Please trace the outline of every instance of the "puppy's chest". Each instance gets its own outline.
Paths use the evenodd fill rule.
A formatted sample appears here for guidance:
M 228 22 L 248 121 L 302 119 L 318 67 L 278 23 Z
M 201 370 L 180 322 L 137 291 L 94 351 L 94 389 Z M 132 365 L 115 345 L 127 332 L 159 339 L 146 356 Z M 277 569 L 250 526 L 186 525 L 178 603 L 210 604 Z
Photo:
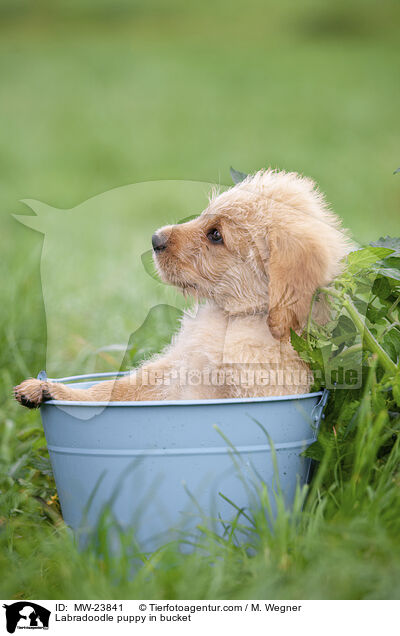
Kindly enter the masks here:
M 255 319 L 249 321 L 243 321 L 241 325 L 236 322 L 228 325 L 221 347 L 222 364 L 258 364 L 265 365 L 278 364 L 284 359 L 291 356 L 294 352 L 290 344 L 283 344 L 273 338 L 269 331 L 268 327 L 264 321 Z
M 282 344 L 273 338 L 270 332 L 264 316 L 251 316 L 240 318 L 215 315 L 211 312 L 204 312 L 183 324 L 180 340 L 183 356 L 189 366 L 199 367 L 208 365 L 217 366 L 229 364 L 265 364 L 278 363 L 283 359 L 296 354 L 289 344 Z
M 249 317 L 245 319 L 228 318 L 223 315 L 204 312 L 194 318 L 185 320 L 174 346 L 174 363 L 177 382 L 175 388 L 181 399 L 194 399 L 262 396 L 267 395 L 283 395 L 289 393 L 305 393 L 308 389 L 308 379 L 298 374 L 308 368 L 288 342 L 283 344 L 274 339 L 270 333 L 266 321 L 257 316 Z

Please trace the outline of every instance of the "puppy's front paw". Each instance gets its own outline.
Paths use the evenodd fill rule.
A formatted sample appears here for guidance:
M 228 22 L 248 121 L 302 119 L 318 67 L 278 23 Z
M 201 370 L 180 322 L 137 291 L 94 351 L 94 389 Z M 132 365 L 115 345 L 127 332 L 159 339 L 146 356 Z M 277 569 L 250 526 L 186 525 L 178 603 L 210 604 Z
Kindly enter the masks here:
M 43 402 L 52 399 L 47 382 L 32 378 L 24 381 L 19 385 L 14 388 L 14 396 L 19 403 L 28 408 L 39 408 Z

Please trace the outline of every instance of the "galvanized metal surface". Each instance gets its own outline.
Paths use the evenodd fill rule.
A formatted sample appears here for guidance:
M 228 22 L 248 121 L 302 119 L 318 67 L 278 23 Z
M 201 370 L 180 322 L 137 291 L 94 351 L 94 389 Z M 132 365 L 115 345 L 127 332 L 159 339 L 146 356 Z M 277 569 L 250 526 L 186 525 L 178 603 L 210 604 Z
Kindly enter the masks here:
M 230 522 L 237 512 L 219 493 L 224 495 L 240 508 L 248 509 L 256 504 L 256 488 L 263 481 L 271 494 L 276 489 L 278 477 L 288 505 L 293 501 L 297 480 L 302 484 L 306 483 L 311 461 L 301 456 L 301 452 L 315 440 L 327 391 L 303 395 L 263 398 L 240 398 L 220 400 L 151 402 L 81 402 L 49 401 L 41 407 L 41 415 L 64 519 L 74 529 L 95 526 L 104 505 L 109 504 L 115 517 L 122 527 L 134 527 L 140 544 L 148 551 L 177 536 L 178 531 L 192 530 L 205 516 Z M 87 376 L 73 376 L 62 380 L 80 388 L 86 388 L 92 385 Z M 274 472 L 271 445 L 277 454 L 278 476 Z M 216 522 L 216 531 L 222 531 L 222 523 Z M 102 379 L 117 374 L 101 374 Z

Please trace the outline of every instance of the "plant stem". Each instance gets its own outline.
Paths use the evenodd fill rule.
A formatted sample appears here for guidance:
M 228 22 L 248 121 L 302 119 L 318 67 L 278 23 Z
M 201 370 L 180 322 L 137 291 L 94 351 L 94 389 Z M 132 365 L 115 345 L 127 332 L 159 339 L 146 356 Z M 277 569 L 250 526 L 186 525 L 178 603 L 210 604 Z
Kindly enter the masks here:
M 400 301 L 400 295 L 399 295 L 388 311 L 387 314 L 388 318 L 393 321 L 395 320 L 392 313 L 397 306 Z
M 345 293 L 341 293 L 334 289 L 323 287 L 319 289 L 324 293 L 325 293 L 341 300 L 343 306 L 347 311 L 369 350 L 376 354 L 380 363 L 385 370 L 392 375 L 396 374 L 398 370 L 396 365 L 377 341 L 364 322 L 361 316 L 351 300 Z

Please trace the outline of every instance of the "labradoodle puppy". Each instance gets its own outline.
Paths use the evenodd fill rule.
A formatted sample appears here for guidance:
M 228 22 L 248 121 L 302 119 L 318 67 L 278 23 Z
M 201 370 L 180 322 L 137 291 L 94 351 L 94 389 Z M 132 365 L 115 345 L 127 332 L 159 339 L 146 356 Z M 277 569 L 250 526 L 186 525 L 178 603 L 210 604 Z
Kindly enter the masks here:
M 86 390 L 35 379 L 28 379 L 14 389 L 19 403 L 29 407 L 37 407 L 46 400 L 91 401 L 169 400 L 267 396 L 306 393 L 310 388 L 311 372 L 290 344 L 290 329 L 301 331 L 307 319 L 314 293 L 319 286 L 329 284 L 340 271 L 340 262 L 352 245 L 313 182 L 296 174 L 268 170 L 259 172 L 212 199 L 206 210 L 196 219 L 183 224 L 163 227 L 152 236 L 155 264 L 162 279 L 198 299 L 197 310 L 183 316 L 180 330 L 166 349 L 123 378 L 99 383 Z

